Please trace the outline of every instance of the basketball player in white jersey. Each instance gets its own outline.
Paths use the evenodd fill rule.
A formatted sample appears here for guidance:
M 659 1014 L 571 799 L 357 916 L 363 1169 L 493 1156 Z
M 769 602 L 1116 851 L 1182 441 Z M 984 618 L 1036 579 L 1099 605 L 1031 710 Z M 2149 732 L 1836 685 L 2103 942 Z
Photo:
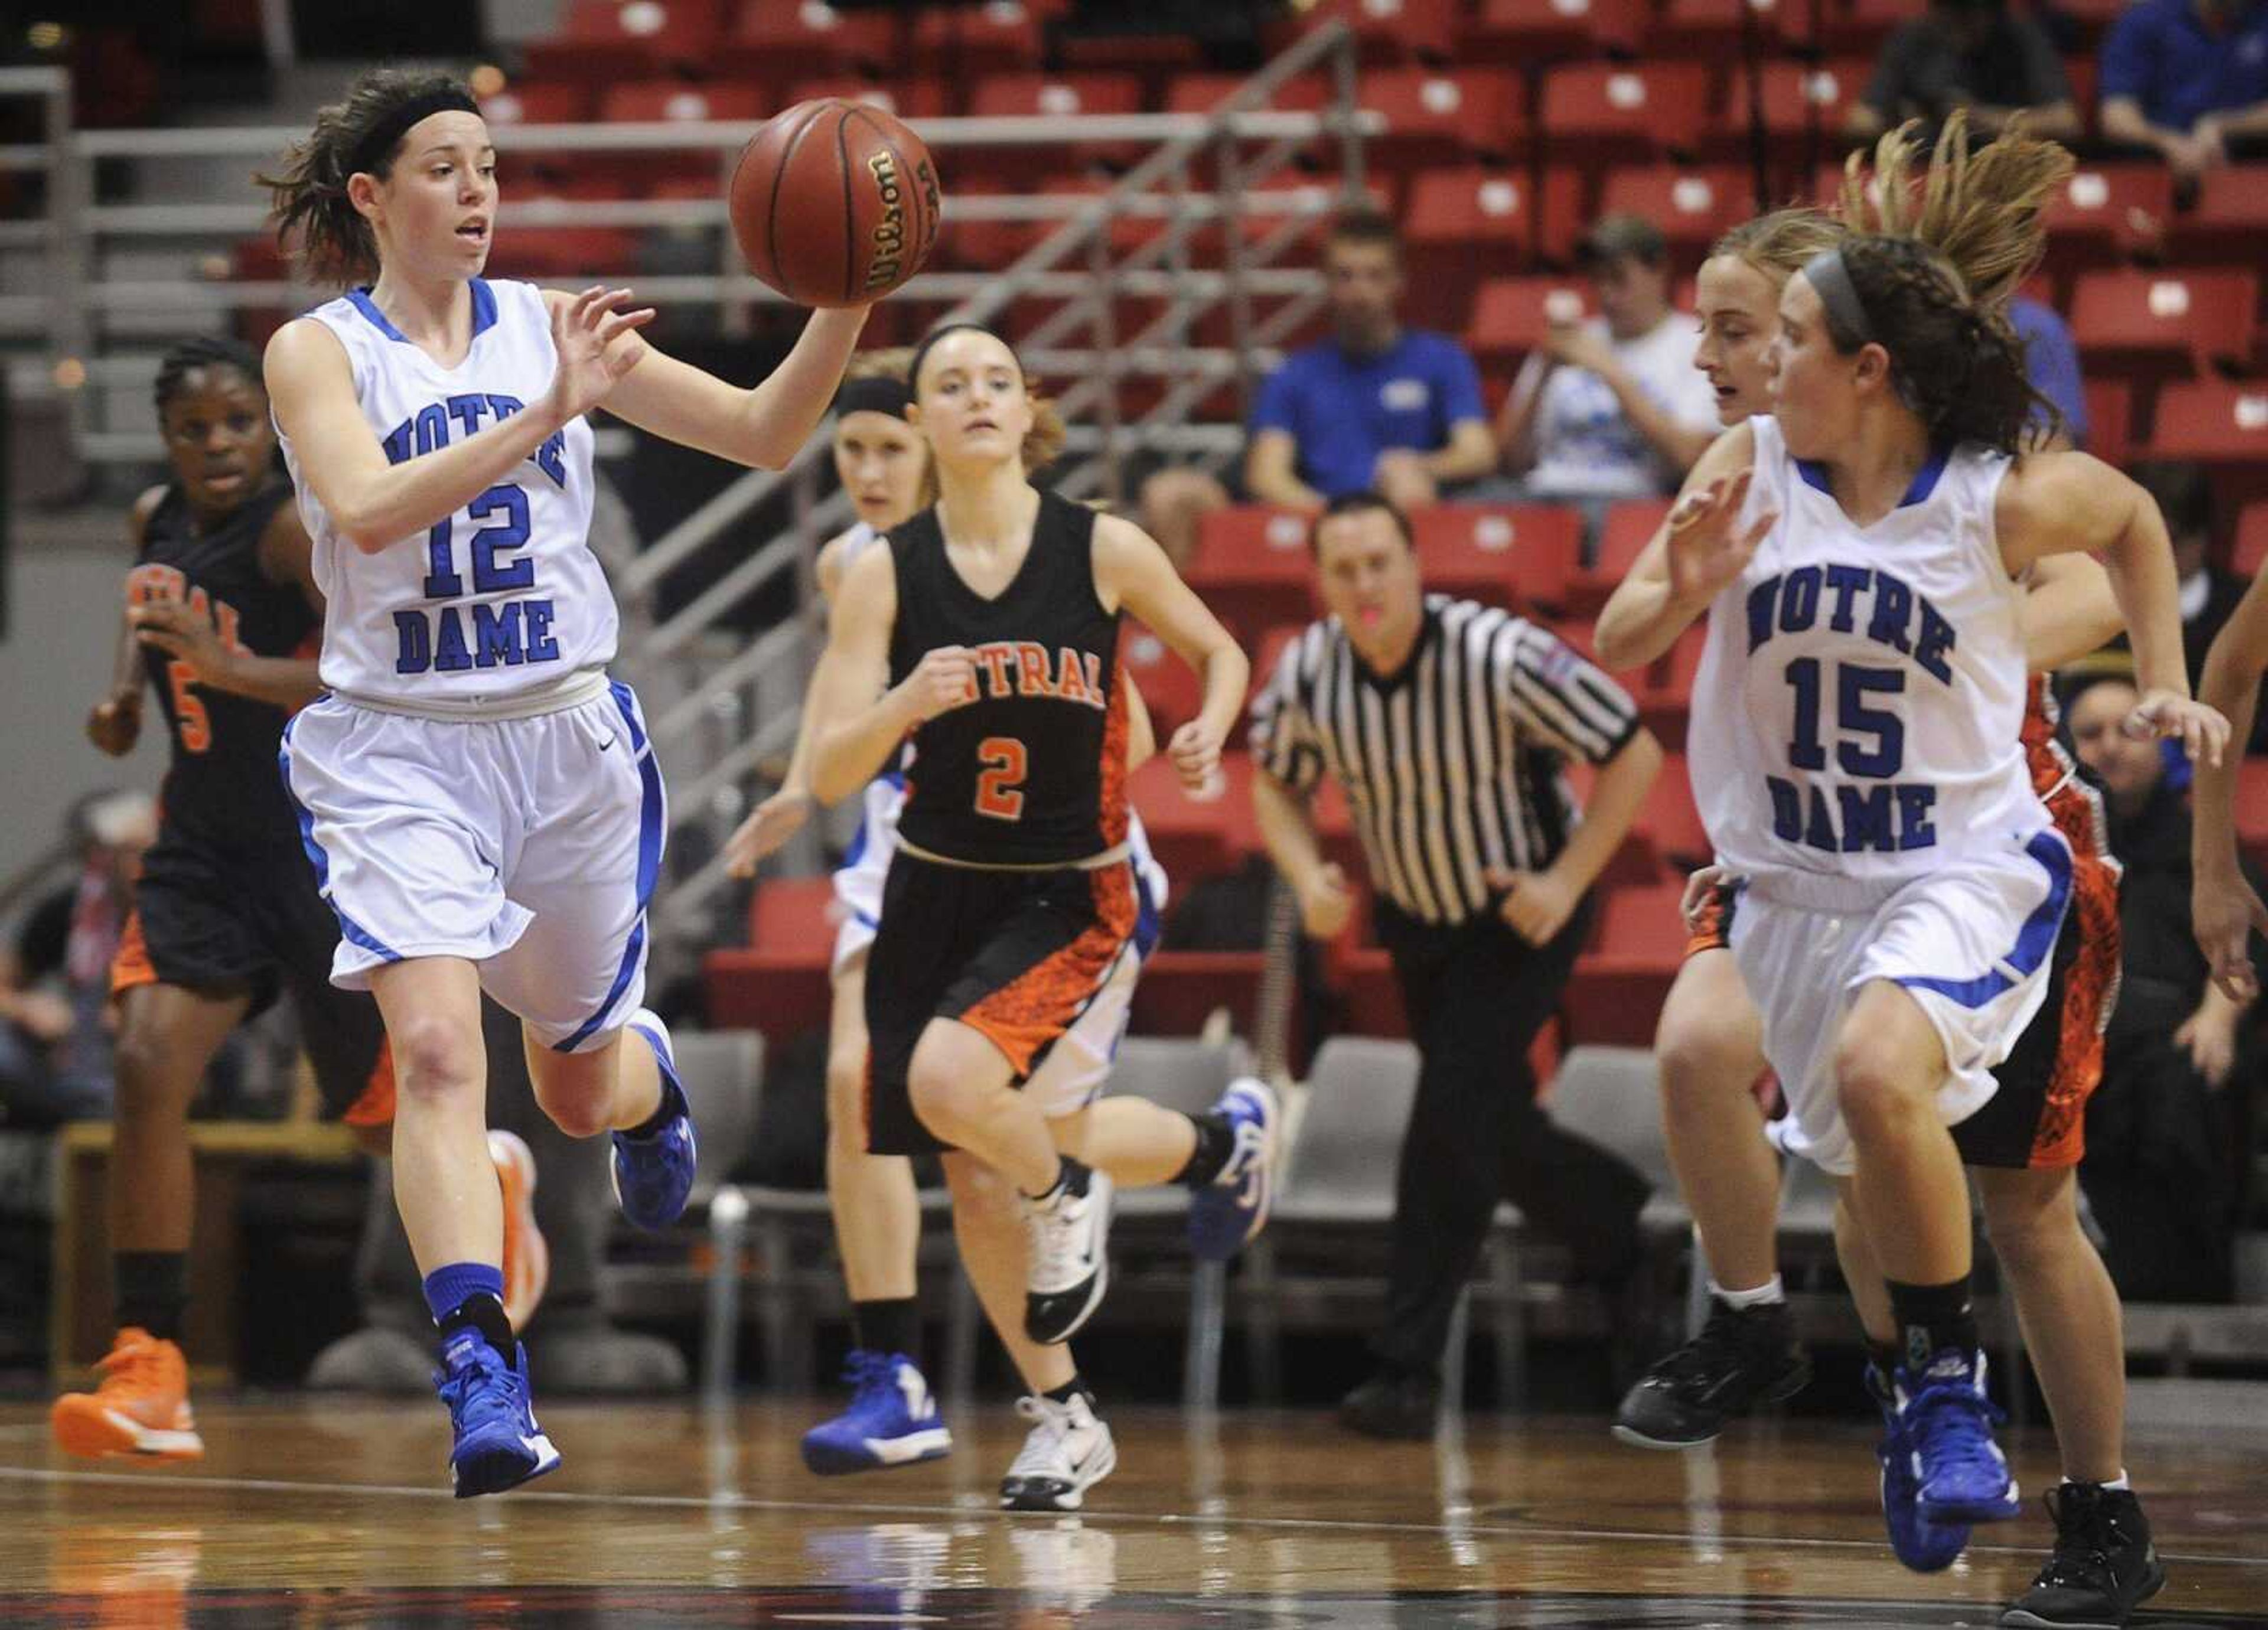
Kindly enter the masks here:
M 1773 417 L 1749 419 L 1705 454 L 1664 529 L 1667 572 L 1638 608 L 1650 642 L 1710 613 L 1689 747 L 1697 792 L 1717 856 L 1743 881 L 1731 945 L 1791 1108 L 1785 1143 L 1844 1179 L 1888 1287 L 1903 1351 L 1895 1382 L 1897 1427 L 1911 1447 L 1921 1520 L 1944 1526 L 2014 1516 L 2017 1492 L 1995 1443 L 1968 1293 L 1970 1213 L 1959 1157 L 1947 1129 L 1984 1106 L 1999 1065 L 2040 1004 L 2071 889 L 2071 852 L 2035 793 L 2018 739 L 2026 692 L 2016 577 L 2037 557 L 2077 549 L 2102 556 L 2147 678 L 2132 728 L 2181 736 L 2194 756 L 2218 756 L 2227 724 L 2187 697 L 2165 527 L 2145 493 L 2100 462 L 2071 452 L 2019 455 L 2032 402 L 2014 336 L 1947 266 L 1911 240 L 1857 235 L 1813 258 L 1786 286 L 1771 355 Z M 2012 210 L 1968 225 L 2000 231 L 2020 259 L 2036 254 L 2036 216 Z
M 526 1364 L 499 1299 L 500 1199 L 485 1151 L 481 991 L 520 1015 L 538 1103 L 571 1135 L 613 1134 L 615 1183 L 626 1216 L 651 1228 L 679 1214 L 693 1178 L 695 1136 L 664 1029 L 643 1001 L 647 901 L 658 876 L 666 817 L 662 785 L 635 697 L 605 671 L 616 649 L 617 614 L 586 534 L 592 508 L 590 409 L 600 403 L 647 431 L 747 465 L 778 466 L 793 455 L 823 412 L 865 318 L 862 310 L 819 313 L 770 380 L 744 391 L 653 350 L 637 332 L 654 315 L 599 287 L 572 297 L 482 278 L 498 200 L 493 144 L 471 95 L 450 77 L 381 70 L 364 74 L 292 152 L 273 187 L 280 232 L 298 236 L 306 269 L 349 291 L 280 330 L 267 351 L 266 378 L 328 603 L 319 675 L 329 694 L 299 714 L 284 738 L 284 766 L 320 881 L 342 930 L 332 980 L 377 995 L 397 1064 L 394 1190 L 442 1340 L 440 1391 L 453 1415 L 452 1475 L 460 1497 L 504 1491 L 558 1464 L 529 1404 Z
M 2047 999 L 1995 1078 L 1999 1087 L 1987 1110 L 1955 1128 L 2054 1422 L 2065 1479 L 2049 1498 L 2058 1532 L 2054 1553 L 2003 1622 L 2058 1625 L 2120 1619 L 2162 1582 L 2143 1510 L 2124 1474 L 2123 1328 L 2117 1291 L 2078 1219 L 2075 1180 L 2088 1098 L 2102 1075 L 2102 1039 L 2120 970 L 2117 861 L 2109 857 L 2101 800 L 2058 741 L 2046 671 L 2097 648 L 2120 627 L 2107 575 L 2090 558 L 2066 553 L 2034 563 L 2021 613 L 2033 690 L 2022 734 L 2035 785 L 2074 852 L 2074 891 Z M 1728 1417 L 1792 1391 L 1808 1373 L 1774 1266 L 1779 1176 L 1752 1088 L 1765 1067 L 1756 1014 L 1725 940 L 1735 901 L 1708 867 L 1688 891 L 1694 934 L 1662 1014 L 1656 1046 L 1670 1151 L 1710 1261 L 1712 1294 L 1707 1327 L 1653 1366 L 1617 1412 L 1616 1435 L 1650 1448 L 1687 1447 L 1713 1440 Z M 1742 225 L 1719 240 L 1700 271 L 1698 309 L 1704 336 L 1696 359 L 1716 389 L 1726 424 L 1770 409 L 1766 355 L 1781 290 L 1812 256 L 1839 243 L 1849 224 L 1886 216 L 1901 231 L 1943 233 L 1960 214 L 1951 206 L 1917 217 L 1911 126 L 1880 143 L 1873 179 L 1854 161 L 1837 219 L 1814 209 L 1787 209 Z M 1967 1543 L 1968 1527 L 1922 1523 L 1889 1382 L 1897 1357 L 1889 1300 L 1862 1235 L 1838 1207 L 1837 1243 L 1868 1339 L 1867 1388 L 1886 1408 L 1881 1497 L 1899 1560 L 1919 1572 L 1948 1567 Z M 2036 205 L 2069 173 L 2062 150 L 2013 133 L 1971 154 L 1958 114 L 1941 133 L 1926 182 L 1949 205 L 1973 211 Z M 2026 269 L 1998 234 L 1957 236 L 1954 265 L 1977 299 L 1996 306 L 2020 285 Z M 1665 551 L 1648 551 L 1600 617 L 1598 645 L 1620 658 L 1634 633 L 1631 608 L 1666 579 Z

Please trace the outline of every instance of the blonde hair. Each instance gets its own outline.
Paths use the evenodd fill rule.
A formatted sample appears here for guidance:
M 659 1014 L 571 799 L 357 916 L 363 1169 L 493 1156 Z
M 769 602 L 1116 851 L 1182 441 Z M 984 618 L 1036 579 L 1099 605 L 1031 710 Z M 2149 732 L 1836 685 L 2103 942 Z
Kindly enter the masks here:
M 2074 160 L 2062 145 L 2027 135 L 2019 118 L 1984 146 L 1971 150 L 1965 111 L 1957 108 L 1944 122 L 1922 176 L 1914 176 L 1919 122 L 1912 120 L 1885 134 L 1875 145 L 1873 186 L 1866 181 L 1859 152 L 1847 160 L 1839 207 L 1848 230 L 1918 241 L 1949 265 L 1975 304 L 1995 310 L 2006 305 L 2039 262 L 2047 244 L 2041 214 L 2073 172 Z
M 1945 261 L 1973 301 L 1998 308 L 2010 299 L 2037 263 L 2046 244 L 2040 214 L 2073 172 L 2073 159 L 2059 144 L 2028 136 L 2014 120 L 1995 141 L 1971 151 L 1965 111 L 1956 109 L 1945 122 L 1922 174 L 1916 176 L 1919 121 L 1908 122 L 1878 139 L 1869 172 L 1863 151 L 1848 158 L 1835 213 L 1804 206 L 1783 208 L 1734 227 L 1716 240 L 1711 255 L 1737 258 L 1780 284 L 1816 255 L 1839 247 L 1852 233 L 1913 240 Z
M 913 352 L 910 347 L 898 346 L 856 352 L 846 365 L 843 377 L 846 381 L 872 378 L 895 379 L 906 382 Z

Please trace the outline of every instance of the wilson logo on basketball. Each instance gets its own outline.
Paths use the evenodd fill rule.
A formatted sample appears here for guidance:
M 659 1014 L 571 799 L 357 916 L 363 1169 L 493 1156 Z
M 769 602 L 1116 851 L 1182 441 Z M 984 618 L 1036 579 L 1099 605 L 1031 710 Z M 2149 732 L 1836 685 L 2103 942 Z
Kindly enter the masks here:
M 869 291 L 894 287 L 901 279 L 906 247 L 904 192 L 895 154 L 885 147 L 870 152 L 865 159 L 882 206 L 882 218 L 872 232 L 873 254 L 863 286 Z

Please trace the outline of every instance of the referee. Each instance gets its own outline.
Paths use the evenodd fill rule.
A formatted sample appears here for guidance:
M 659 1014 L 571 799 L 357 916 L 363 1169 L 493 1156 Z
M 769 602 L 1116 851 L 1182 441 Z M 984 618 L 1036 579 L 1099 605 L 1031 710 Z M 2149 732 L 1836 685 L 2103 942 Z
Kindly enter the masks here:
M 1589 888 L 1624 837 L 1660 766 L 1661 750 L 1621 688 L 1544 629 L 1496 608 L 1424 593 L 1409 524 L 1384 498 L 1367 492 L 1340 497 L 1322 512 L 1312 537 L 1328 618 L 1310 625 L 1289 648 L 1253 706 L 1254 801 L 1261 837 L 1298 896 L 1309 935 L 1336 938 L 1354 904 L 1344 874 L 1322 856 L 1306 802 L 1326 771 L 1338 778 L 1354 814 L 1375 891 L 1378 934 L 1392 957 L 1423 1066 L 1398 1170 L 1387 1307 L 1373 1347 L 1380 1368 L 1341 1403 L 1341 1423 L 1370 1436 L 1430 1437 L 1440 1401 L 1439 1368 L 1453 1311 L 1502 1198 L 1568 1245 L 1583 1276 L 1614 1291 L 1630 1282 L 1642 1254 L 1637 1221 L 1649 1186 L 1626 1162 L 1556 1125 L 1538 1106 L 1528 1049 L 1557 1005 L 1592 918 Z M 1599 766 L 1589 815 L 1580 820 L 1560 767 L 1571 756 Z

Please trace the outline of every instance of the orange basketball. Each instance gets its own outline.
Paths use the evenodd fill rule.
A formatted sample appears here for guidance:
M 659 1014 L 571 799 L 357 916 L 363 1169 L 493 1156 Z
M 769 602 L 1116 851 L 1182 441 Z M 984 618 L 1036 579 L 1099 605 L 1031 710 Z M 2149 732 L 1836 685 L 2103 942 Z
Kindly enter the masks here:
M 937 242 L 942 197 L 933 161 L 924 144 L 895 117 L 877 107 L 822 98 L 792 106 L 770 120 L 744 150 L 732 181 L 727 205 L 738 243 L 755 277 L 792 299 L 814 308 L 865 304 L 901 285 L 922 268 Z

